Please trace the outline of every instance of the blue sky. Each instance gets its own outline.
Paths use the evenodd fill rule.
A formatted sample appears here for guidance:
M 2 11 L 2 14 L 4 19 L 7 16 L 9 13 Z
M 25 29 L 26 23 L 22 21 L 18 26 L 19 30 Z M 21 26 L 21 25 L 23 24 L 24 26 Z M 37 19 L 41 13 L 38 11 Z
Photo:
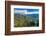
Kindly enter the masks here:
M 27 10 L 27 12 L 39 12 L 39 9 L 31 9 L 19 8 L 14 8 L 14 10 Z

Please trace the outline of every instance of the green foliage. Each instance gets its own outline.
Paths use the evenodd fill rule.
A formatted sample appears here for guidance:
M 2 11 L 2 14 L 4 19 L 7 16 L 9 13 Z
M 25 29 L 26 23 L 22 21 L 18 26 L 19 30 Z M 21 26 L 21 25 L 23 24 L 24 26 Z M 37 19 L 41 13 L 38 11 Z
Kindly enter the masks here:
M 25 16 L 19 16 L 21 17 L 14 16 L 14 26 L 17 27 L 26 27 L 35 26 L 39 26 L 39 21 L 37 21 L 36 25 L 34 21 L 29 21 L 32 20 L 30 16 L 30 19 L 28 20 L 29 19 Z

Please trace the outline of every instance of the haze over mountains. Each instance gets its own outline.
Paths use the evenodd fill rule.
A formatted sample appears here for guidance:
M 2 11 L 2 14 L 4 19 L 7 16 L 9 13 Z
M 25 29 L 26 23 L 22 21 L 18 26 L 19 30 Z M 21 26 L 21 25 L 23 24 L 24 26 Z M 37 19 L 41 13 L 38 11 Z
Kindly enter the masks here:
M 36 9 L 27 9 L 19 8 L 17 8 L 13 10 L 15 10 L 14 14 L 18 15 L 17 14 L 19 15 L 28 16 L 29 16 L 33 18 L 37 18 L 38 20 L 39 16 L 39 12 L 38 11 L 40 10 Z

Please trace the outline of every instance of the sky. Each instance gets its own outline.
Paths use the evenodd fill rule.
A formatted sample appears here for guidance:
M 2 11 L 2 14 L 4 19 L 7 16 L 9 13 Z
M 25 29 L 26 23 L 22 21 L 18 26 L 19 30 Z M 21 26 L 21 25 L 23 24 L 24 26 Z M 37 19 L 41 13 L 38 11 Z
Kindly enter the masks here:
M 38 14 L 39 13 L 39 9 L 31 9 L 19 8 L 14 8 L 14 13 L 16 13 L 23 14 L 21 13 L 26 14 Z

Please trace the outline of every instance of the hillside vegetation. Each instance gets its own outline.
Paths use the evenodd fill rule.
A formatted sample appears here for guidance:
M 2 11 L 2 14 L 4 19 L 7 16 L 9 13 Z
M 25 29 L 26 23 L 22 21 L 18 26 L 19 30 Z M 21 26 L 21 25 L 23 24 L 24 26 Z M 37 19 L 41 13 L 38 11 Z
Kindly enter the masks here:
M 16 13 L 14 16 L 14 27 L 29 27 L 33 26 L 34 27 L 39 26 L 39 19 L 34 18 L 34 17 L 21 15 L 19 14 L 17 15 Z M 38 16 L 37 14 L 36 18 Z M 36 22 L 36 23 L 35 24 L 35 22 Z

